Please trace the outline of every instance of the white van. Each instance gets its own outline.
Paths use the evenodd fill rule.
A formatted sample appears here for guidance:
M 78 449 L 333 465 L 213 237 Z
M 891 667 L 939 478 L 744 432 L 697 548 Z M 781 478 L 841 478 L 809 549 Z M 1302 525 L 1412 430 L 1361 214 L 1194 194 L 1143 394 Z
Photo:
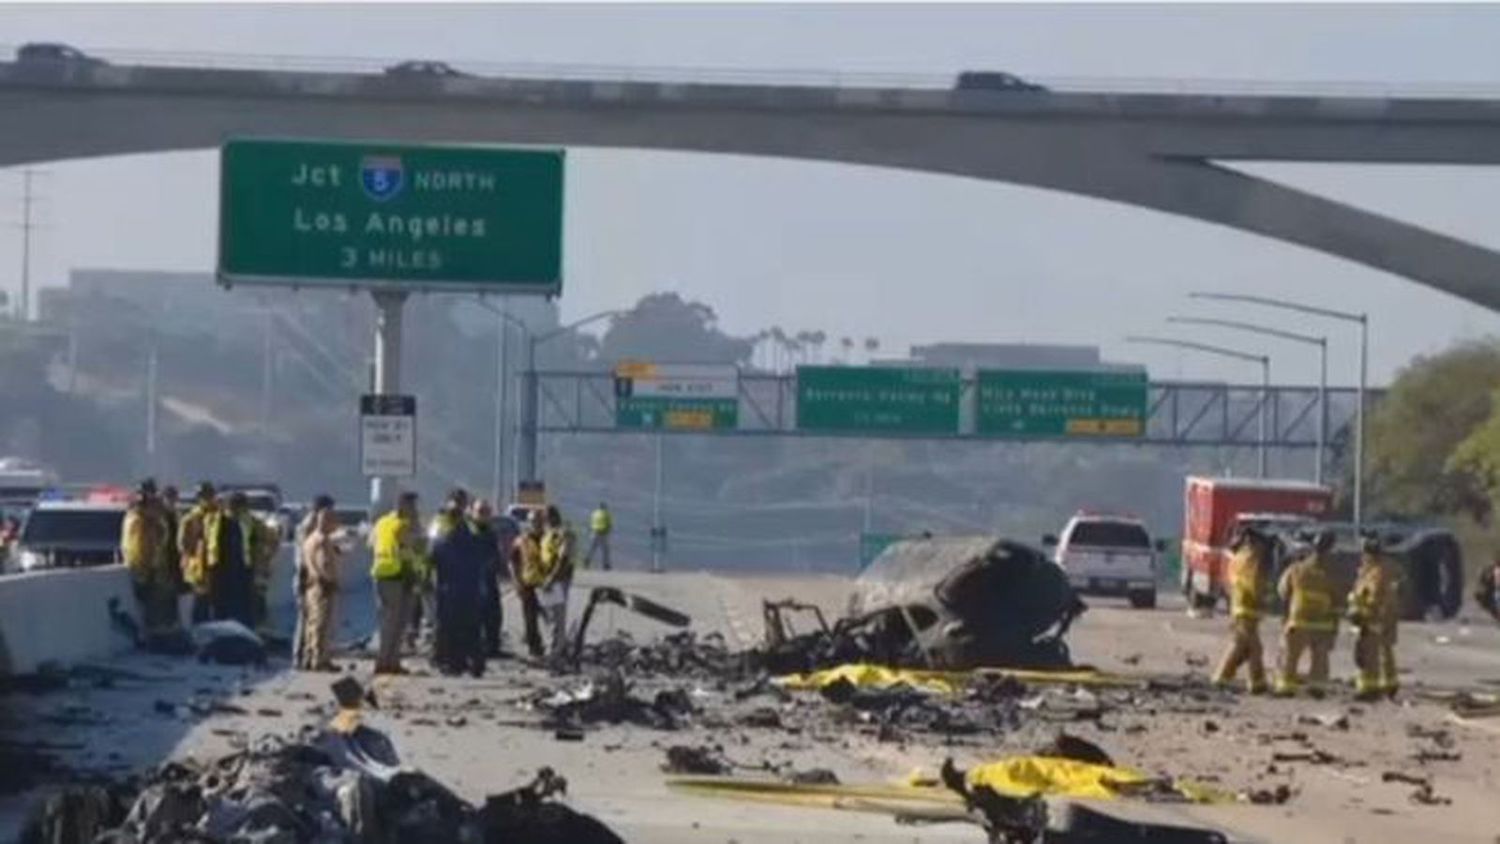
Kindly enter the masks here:
M 1164 550 L 1164 542 L 1153 543 L 1143 523 L 1138 519 L 1129 516 L 1080 512 L 1070 519 L 1059 537 L 1044 536 L 1044 544 L 1056 547 L 1054 560 L 1064 571 L 1074 589 L 1080 593 L 1126 596 L 1134 608 L 1153 608 L 1156 604 L 1157 553 Z

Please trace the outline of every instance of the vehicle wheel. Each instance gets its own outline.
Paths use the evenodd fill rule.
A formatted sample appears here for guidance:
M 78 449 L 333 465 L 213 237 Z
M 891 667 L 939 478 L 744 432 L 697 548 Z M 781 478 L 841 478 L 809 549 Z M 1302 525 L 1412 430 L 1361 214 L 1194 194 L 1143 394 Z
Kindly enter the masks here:
M 1140 590 L 1130 592 L 1128 596 L 1131 607 L 1137 609 L 1151 609 L 1155 608 L 1157 601 L 1156 591 L 1152 590 Z

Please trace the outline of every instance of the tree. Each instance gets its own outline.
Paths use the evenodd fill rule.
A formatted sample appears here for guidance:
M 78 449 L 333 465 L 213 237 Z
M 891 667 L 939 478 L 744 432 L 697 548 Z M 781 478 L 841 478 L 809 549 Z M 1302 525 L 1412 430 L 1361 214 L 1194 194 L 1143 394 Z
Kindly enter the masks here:
M 845 363 L 849 362 L 852 351 L 854 347 L 854 342 L 852 338 L 845 336 L 840 339 L 840 343 L 843 354 L 843 359 Z
M 825 361 L 823 351 L 828 339 L 828 335 L 826 331 L 820 330 L 812 331 L 812 341 L 816 351 L 816 359 L 820 362 Z
M 874 337 L 867 337 L 864 341 L 864 347 L 867 359 L 873 357 L 874 353 L 880 349 L 880 341 Z
M 645 296 L 630 311 L 615 318 L 603 336 L 596 357 L 605 361 L 636 359 L 682 362 L 748 364 L 755 345 L 754 339 L 729 336 L 718 329 L 716 315 L 712 308 L 700 302 L 683 300 L 677 293 L 658 293 Z
M 1410 515 L 1438 515 L 1463 513 L 1484 519 L 1490 509 L 1490 498 L 1484 477 L 1489 463 L 1500 451 L 1488 448 L 1497 441 L 1486 432 L 1493 417 L 1491 396 L 1500 385 L 1500 342 L 1467 342 L 1436 355 L 1419 358 L 1401 371 L 1370 419 L 1367 447 L 1368 469 L 1367 483 L 1372 509 Z

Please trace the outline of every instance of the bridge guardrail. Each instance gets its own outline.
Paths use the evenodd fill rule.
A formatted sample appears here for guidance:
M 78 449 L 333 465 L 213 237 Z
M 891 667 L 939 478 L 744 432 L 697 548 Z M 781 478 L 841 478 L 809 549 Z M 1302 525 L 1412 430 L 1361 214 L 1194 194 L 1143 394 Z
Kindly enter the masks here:
M 951 88 L 958 71 L 944 73 L 895 69 L 791 69 L 502 62 L 455 59 L 445 60 L 458 71 L 480 77 L 683 84 L 714 84 L 841 88 L 878 88 L 944 90 Z M 1059 93 L 1137 94 L 1415 98 L 1500 98 L 1500 81 L 1473 81 L 1398 82 L 1371 80 L 1188 79 L 1184 78 L 1055 76 L 1022 74 L 1025 78 Z M 115 64 L 178 68 L 376 74 L 407 59 L 351 56 L 338 57 L 278 54 L 243 54 L 214 52 L 90 49 L 87 54 Z M 0 60 L 14 56 L 18 45 L 0 43 Z

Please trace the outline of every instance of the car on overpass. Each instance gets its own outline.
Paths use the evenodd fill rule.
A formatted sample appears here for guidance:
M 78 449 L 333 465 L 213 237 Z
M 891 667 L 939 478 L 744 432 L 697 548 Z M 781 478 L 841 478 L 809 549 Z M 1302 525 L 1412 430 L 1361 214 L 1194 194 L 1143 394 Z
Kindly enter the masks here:
M 450 78 L 465 77 L 469 75 L 457 70 L 444 62 L 427 60 L 408 60 L 385 68 L 384 73 L 389 76 L 408 77 L 438 78 L 445 77 Z
M 74 65 L 95 66 L 106 64 L 104 60 L 90 56 L 78 49 L 65 44 L 50 42 L 34 42 L 25 44 L 17 48 L 15 56 L 17 62 L 24 64 Z
M 53 500 L 38 502 L 28 515 L 18 540 L 12 562 L 13 570 L 24 572 L 55 568 L 104 566 L 119 562 L 121 530 L 127 505 L 120 501 Z
M 964 91 L 1025 92 L 1048 92 L 1046 87 L 1026 80 L 1011 73 L 1000 71 L 963 71 L 958 75 L 953 90 Z

